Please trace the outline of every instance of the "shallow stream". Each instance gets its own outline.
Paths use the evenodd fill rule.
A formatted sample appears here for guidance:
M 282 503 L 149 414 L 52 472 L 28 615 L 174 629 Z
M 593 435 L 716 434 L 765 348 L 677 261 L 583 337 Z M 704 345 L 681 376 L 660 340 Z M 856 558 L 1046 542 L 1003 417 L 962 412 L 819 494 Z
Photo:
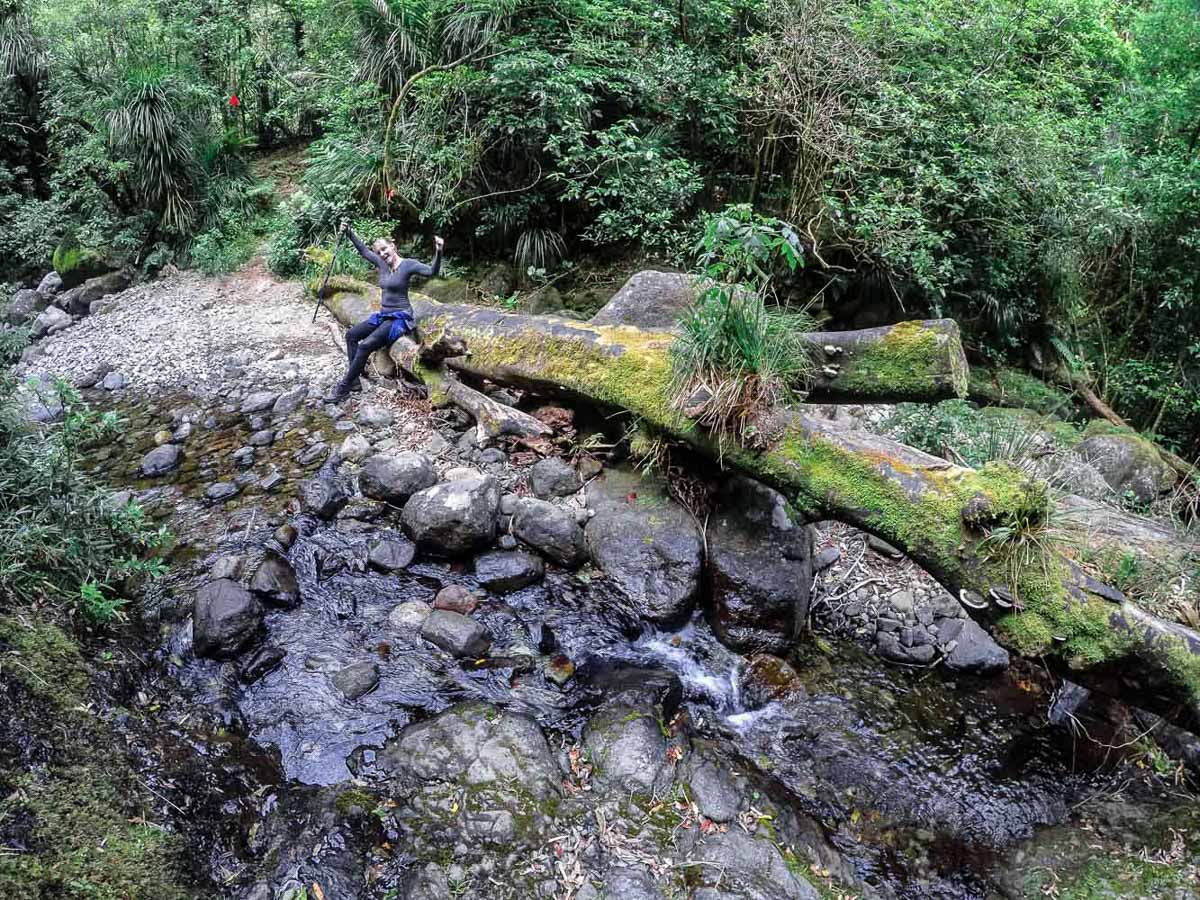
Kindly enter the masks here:
M 1039 827 L 1068 821 L 1073 807 L 1099 789 L 1119 754 L 1106 756 L 1064 726 L 1048 723 L 1049 679 L 1022 668 L 988 681 L 946 677 L 941 671 L 890 667 L 849 644 L 816 641 L 795 660 L 806 693 L 754 710 L 744 700 L 745 660 L 723 647 L 700 617 L 673 632 L 644 627 L 601 578 L 551 571 L 544 582 L 500 598 L 488 596 L 475 615 L 492 632 L 494 666 L 452 660 L 412 633 L 390 626 L 387 614 L 404 600 L 428 601 L 447 583 L 477 588 L 469 567 L 419 557 L 404 573 L 386 576 L 364 568 L 367 541 L 399 526 L 392 514 L 368 507 L 330 524 L 296 514 L 293 489 L 321 463 L 299 464 L 294 455 L 317 442 L 340 440 L 341 433 L 322 413 L 309 411 L 248 471 L 228 459 L 252 431 L 246 417 L 226 408 L 200 411 L 217 419 L 208 430 L 198 423 L 186 444 L 189 462 L 166 483 L 141 480 L 136 465 L 159 429 L 170 426 L 169 410 L 190 404 L 179 396 L 120 410 L 130 425 L 123 439 L 92 460 L 117 489 L 135 490 L 178 537 L 169 577 L 159 587 L 160 673 L 154 685 L 165 728 L 180 742 L 217 761 L 229 779 L 202 788 L 221 793 L 221 810 L 235 826 L 213 845 L 210 867 L 220 880 L 239 871 L 238 848 L 271 810 L 324 786 L 371 779 L 374 752 L 407 725 L 465 698 L 478 698 L 530 714 L 567 743 L 575 741 L 596 699 L 592 675 L 620 663 L 671 670 L 683 683 L 683 709 L 697 733 L 718 742 L 774 780 L 797 808 L 816 818 L 860 879 L 895 897 L 988 898 L 1012 848 L 1031 838 Z M 288 555 L 300 582 L 302 601 L 297 610 L 272 610 L 267 619 L 268 641 L 286 652 L 279 666 L 248 686 L 238 681 L 232 665 L 197 659 L 190 654 L 189 594 L 220 555 L 243 554 L 252 568 L 276 526 L 290 520 L 301 533 Z M 347 700 L 331 683 L 329 674 L 358 661 L 373 661 L 380 666 L 379 687 L 357 700 Z M 241 476 L 242 494 L 226 505 L 211 505 L 202 496 L 207 483 Z M 576 676 L 560 688 L 542 674 L 547 656 L 560 653 L 576 664 Z M 273 470 L 287 479 L 274 493 L 257 486 Z

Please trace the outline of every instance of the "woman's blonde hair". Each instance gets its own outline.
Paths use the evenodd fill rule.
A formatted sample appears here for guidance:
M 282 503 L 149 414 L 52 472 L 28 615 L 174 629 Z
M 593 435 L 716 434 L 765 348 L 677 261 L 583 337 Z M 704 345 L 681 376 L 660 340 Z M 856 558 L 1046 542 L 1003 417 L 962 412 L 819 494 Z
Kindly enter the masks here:
M 396 248 L 393 242 L 387 238 L 383 237 L 378 237 L 372 243 L 372 249 L 379 254 L 386 247 Z

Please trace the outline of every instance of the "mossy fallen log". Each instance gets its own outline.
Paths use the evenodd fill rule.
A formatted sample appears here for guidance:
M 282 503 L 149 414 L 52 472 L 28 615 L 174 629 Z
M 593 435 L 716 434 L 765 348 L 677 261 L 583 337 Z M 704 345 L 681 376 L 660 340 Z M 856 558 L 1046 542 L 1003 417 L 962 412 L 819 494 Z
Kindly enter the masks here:
M 816 370 L 808 401 L 816 403 L 865 403 L 930 402 L 967 396 L 968 368 L 956 323 L 949 319 L 909 322 L 847 332 L 810 333 L 804 337 L 813 347 Z M 379 288 L 341 275 L 329 281 L 326 304 L 344 326 L 359 322 L 378 308 Z M 583 327 L 624 327 L 587 325 Z
M 721 446 L 674 407 L 669 397 L 671 334 L 504 313 L 489 308 L 440 304 L 418 296 L 413 300 L 425 344 L 451 334 L 463 340 L 470 353 L 446 361 L 452 369 L 496 382 L 627 411 L 648 427 L 777 488 L 810 520 L 836 519 L 869 531 L 896 545 L 951 591 L 985 599 L 995 595 L 1011 606 L 988 602 L 967 611 L 1014 651 L 1052 663 L 1078 681 L 1159 714 L 1180 727 L 1200 733 L 1200 635 L 1181 625 L 1154 617 L 1090 577 L 1073 561 L 1071 546 L 1086 545 L 1087 535 L 1057 533 L 1071 526 L 1052 523 L 1050 496 L 1045 484 L 1008 465 L 993 463 L 974 471 L 874 435 L 845 428 L 795 409 L 774 409 L 757 423 L 763 450 Z

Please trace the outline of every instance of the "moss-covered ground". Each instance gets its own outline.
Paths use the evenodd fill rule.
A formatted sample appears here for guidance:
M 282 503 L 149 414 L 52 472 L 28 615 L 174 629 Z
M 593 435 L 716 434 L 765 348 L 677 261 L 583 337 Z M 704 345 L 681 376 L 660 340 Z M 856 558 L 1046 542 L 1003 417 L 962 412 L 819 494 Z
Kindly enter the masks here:
M 96 712 L 88 662 L 73 638 L 41 612 L 28 611 L 0 615 L 0 770 L 0 897 L 39 900 L 74 898 L 93 900 L 178 900 L 201 895 L 184 874 L 182 841 L 156 820 L 152 795 L 138 777 L 120 742 Z

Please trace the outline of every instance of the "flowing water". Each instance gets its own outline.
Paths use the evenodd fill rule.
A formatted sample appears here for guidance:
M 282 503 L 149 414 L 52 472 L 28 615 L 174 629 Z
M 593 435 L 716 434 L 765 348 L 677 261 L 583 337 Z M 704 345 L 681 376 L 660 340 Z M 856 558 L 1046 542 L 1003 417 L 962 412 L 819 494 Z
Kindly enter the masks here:
M 1019 672 L 983 682 L 888 667 L 848 643 L 808 649 L 797 667 L 806 692 L 761 708 L 747 708 L 743 693 L 746 661 L 720 644 L 701 618 L 669 632 L 645 627 L 602 580 L 552 571 L 542 583 L 484 603 L 475 615 L 492 632 L 494 665 L 455 661 L 387 621 L 393 607 L 408 600 L 430 601 L 443 584 L 476 586 L 469 567 L 419 558 L 406 572 L 388 577 L 363 568 L 367 541 L 398 524 L 387 515 L 373 521 L 345 517 L 332 524 L 295 514 L 292 488 L 314 469 L 293 462 L 294 451 L 337 433 L 317 415 L 297 426 L 270 455 L 289 486 L 269 495 L 248 485 L 235 503 L 219 508 L 202 501 L 206 483 L 237 474 L 227 457 L 249 433 L 244 416 L 216 409 L 217 424 L 188 442 L 189 464 L 164 488 L 138 480 L 136 464 L 165 415 L 143 406 L 124 410 L 132 425 L 127 436 L 93 462 L 117 487 L 144 488 L 152 506 L 181 538 L 172 554 L 172 573 L 162 588 L 159 694 L 172 740 L 214 759 L 230 780 L 212 785 L 229 838 L 215 842 L 211 867 L 216 873 L 236 873 L 239 839 L 280 804 L 356 777 L 370 780 L 375 751 L 408 724 L 466 698 L 478 698 L 533 715 L 549 730 L 575 740 L 596 700 L 593 675 L 620 663 L 673 671 L 684 688 L 682 708 L 699 734 L 730 747 L 745 763 L 772 777 L 797 807 L 818 819 L 859 878 L 896 897 L 984 898 L 1007 849 L 1030 838 L 1038 827 L 1060 822 L 1097 783 L 1104 760 L 1088 754 L 1069 729 L 1046 721 L 1047 693 L 1037 677 Z M 250 685 L 240 683 L 231 665 L 191 657 L 187 598 L 217 555 L 247 552 L 250 565 L 279 523 L 295 523 L 300 535 L 288 554 L 302 588 L 300 608 L 268 614 L 268 641 L 286 652 L 281 665 Z M 349 701 L 331 685 L 329 674 L 360 660 L 379 664 L 380 685 L 360 700 Z M 563 653 L 577 665 L 577 676 L 560 689 L 542 676 L 546 653 Z

